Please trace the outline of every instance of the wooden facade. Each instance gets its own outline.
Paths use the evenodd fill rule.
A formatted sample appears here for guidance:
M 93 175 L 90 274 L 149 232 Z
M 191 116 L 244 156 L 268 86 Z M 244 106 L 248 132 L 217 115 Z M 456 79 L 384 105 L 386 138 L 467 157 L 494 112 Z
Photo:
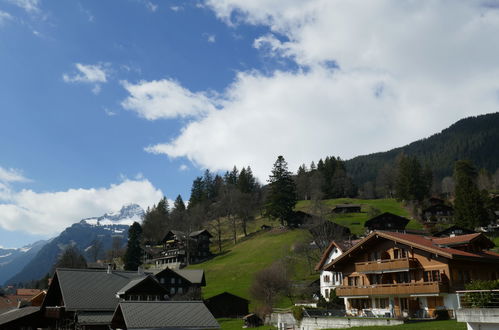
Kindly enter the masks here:
M 435 309 L 444 307 L 451 310 L 457 308 L 457 297 L 454 292 L 463 288 L 465 283 L 475 280 L 490 280 L 499 278 L 499 254 L 487 251 L 494 244 L 481 234 L 475 234 L 443 238 L 437 238 L 418 235 L 387 232 L 374 232 L 329 264 L 324 269 L 343 273 L 343 284 L 336 288 L 336 295 L 345 298 L 346 309 L 357 315 L 368 311 L 383 315 L 400 316 L 432 316 Z

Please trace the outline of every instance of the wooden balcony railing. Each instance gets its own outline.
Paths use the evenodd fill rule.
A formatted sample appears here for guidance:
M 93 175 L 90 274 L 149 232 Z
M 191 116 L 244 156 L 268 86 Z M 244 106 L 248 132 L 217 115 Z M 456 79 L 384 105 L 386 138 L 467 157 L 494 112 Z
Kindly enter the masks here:
M 382 284 L 378 285 L 354 286 L 341 286 L 336 288 L 336 294 L 339 296 L 357 296 L 380 295 L 419 294 L 429 294 L 445 292 L 449 291 L 447 284 L 440 282 L 419 282 L 415 283 Z
M 403 258 L 401 259 L 390 259 L 355 263 L 355 271 L 361 273 L 379 272 L 384 271 L 391 270 L 417 268 L 417 263 L 416 259 L 410 258 Z

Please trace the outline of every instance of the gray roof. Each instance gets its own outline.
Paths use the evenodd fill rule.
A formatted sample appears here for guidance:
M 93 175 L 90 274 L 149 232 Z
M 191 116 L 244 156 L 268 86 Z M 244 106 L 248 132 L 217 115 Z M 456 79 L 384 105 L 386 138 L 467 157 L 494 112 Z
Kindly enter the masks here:
M 79 310 L 85 310 L 90 311 L 94 310 L 107 311 L 114 311 L 120 300 L 115 296 L 117 292 L 128 284 L 131 280 L 144 277 L 144 275 L 137 272 L 113 271 L 108 274 L 107 271 L 84 269 L 57 269 L 56 274 L 61 290 L 66 310 L 70 311 Z
M 40 311 L 40 307 L 33 307 L 29 306 L 31 307 L 18 308 L 10 310 L 2 314 L 0 314 L 0 325 L 4 325 L 21 318 L 38 312 Z
M 147 276 L 143 277 L 142 277 L 135 279 L 134 279 L 127 283 L 124 287 L 117 291 L 117 294 L 124 294 L 129 290 L 144 280 Z
M 213 236 L 207 231 L 209 230 L 203 229 L 199 230 L 198 230 L 190 233 L 189 235 L 190 237 L 194 237 L 204 232 L 205 232 L 211 237 Z
M 203 282 L 204 274 L 204 270 L 196 269 L 171 269 L 175 272 L 186 279 L 193 284 L 200 284 Z
M 120 303 L 115 313 L 114 318 L 118 313 L 122 313 L 126 326 L 127 330 L 138 329 L 161 329 L 178 328 L 201 329 L 219 329 L 220 326 L 214 317 L 207 308 L 202 301 L 172 301 L 150 302 L 141 302 L 127 301 Z
M 78 324 L 81 325 L 89 325 L 110 324 L 113 317 L 113 313 L 111 312 L 104 313 L 94 312 L 84 312 L 82 313 L 78 313 Z

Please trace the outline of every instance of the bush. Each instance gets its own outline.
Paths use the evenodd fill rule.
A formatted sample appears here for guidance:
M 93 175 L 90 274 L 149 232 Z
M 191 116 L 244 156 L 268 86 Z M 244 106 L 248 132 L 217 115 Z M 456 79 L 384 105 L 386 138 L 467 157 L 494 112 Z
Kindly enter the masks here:
M 433 312 L 433 317 L 437 320 L 448 320 L 450 319 L 449 312 L 447 309 L 438 309 Z
M 301 321 L 303 318 L 303 308 L 300 306 L 295 306 L 293 307 L 292 308 L 292 312 L 294 317 L 297 321 Z
M 496 307 L 499 303 L 499 297 L 495 296 L 492 292 L 474 292 L 470 293 L 466 293 L 463 299 L 463 305 L 466 307 L 477 308 L 492 307 Z M 499 289 L 499 279 L 494 281 L 474 281 L 470 283 L 465 286 L 466 290 L 494 290 Z

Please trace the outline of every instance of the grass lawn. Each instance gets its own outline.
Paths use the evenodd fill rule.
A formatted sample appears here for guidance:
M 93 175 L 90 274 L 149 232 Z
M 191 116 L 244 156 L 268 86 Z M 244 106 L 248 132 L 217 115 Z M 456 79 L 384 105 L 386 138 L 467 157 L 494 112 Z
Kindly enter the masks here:
M 326 200 L 322 202 L 324 207 L 328 210 L 331 210 L 335 205 L 347 203 L 354 204 L 360 204 L 362 208 L 362 213 L 354 213 L 333 215 L 328 213 L 328 219 L 344 226 L 349 227 L 352 233 L 359 235 L 364 234 L 365 229 L 364 224 L 369 218 L 368 212 L 371 207 L 378 209 L 382 212 L 388 212 L 405 217 L 410 219 L 409 213 L 402 205 L 402 204 L 394 199 L 374 199 L 370 200 L 345 198 L 336 199 Z M 312 201 L 299 201 L 297 204 L 296 209 L 308 212 L 313 213 Z M 406 228 L 409 229 L 422 229 L 421 224 L 412 218 Z
M 217 320 L 220 325 L 222 330 L 236 330 L 242 329 L 243 324 L 243 320 L 241 319 L 236 319 L 220 318 L 222 319 L 217 319 Z M 252 328 L 252 329 L 263 330 L 274 330 L 278 328 L 271 326 L 261 326 L 256 328 Z
M 305 230 L 296 229 L 281 231 L 277 230 L 257 232 L 248 238 L 233 246 L 226 252 L 198 265 L 192 265 L 188 267 L 191 269 L 204 269 L 206 278 L 207 285 L 203 290 L 203 296 L 207 298 L 226 291 L 250 300 L 249 291 L 254 274 L 277 260 L 285 257 L 295 267 L 295 279 L 300 280 L 315 279 L 318 275 L 310 275 L 309 269 L 304 259 L 297 256 L 293 253 L 292 248 L 295 243 L 310 240 L 310 234 Z
M 467 329 L 466 323 L 458 322 L 454 320 L 447 320 L 445 321 L 426 321 L 410 323 L 394 326 L 385 327 L 383 326 L 373 326 L 359 327 L 343 328 L 341 329 L 360 330 L 379 330 L 383 329 L 404 330 L 420 329 L 429 330 L 463 330 Z

